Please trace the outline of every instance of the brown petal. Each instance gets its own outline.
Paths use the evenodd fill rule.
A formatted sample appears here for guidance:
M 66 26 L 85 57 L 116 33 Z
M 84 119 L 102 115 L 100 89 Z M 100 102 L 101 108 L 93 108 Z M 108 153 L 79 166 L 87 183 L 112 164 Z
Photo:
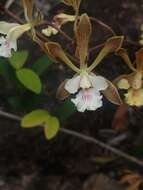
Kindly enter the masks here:
M 136 66 L 137 70 L 142 70 L 143 68 L 143 48 L 142 48 L 136 52 Z
M 58 99 L 63 100 L 67 98 L 67 96 L 68 98 L 70 94 L 66 91 L 64 87 L 65 87 L 65 83 L 67 82 L 67 78 L 66 80 L 62 82 L 58 88 L 56 96 Z
M 123 103 L 121 99 L 117 89 L 113 84 L 112 82 L 111 84 L 111 82 L 107 80 L 108 84 L 108 88 L 106 90 L 102 91 L 103 95 L 111 102 L 114 104 L 119 105 L 121 105 Z
M 33 7 L 33 0 L 22 0 L 23 5 L 24 9 L 25 18 L 27 22 L 32 21 Z
M 116 52 L 117 55 L 121 56 L 121 57 L 132 71 L 136 71 L 136 70 L 133 65 L 130 59 L 126 50 L 127 49 L 121 48 L 119 48 Z
M 77 44 L 77 52 L 78 50 L 77 55 L 78 55 L 80 60 L 80 64 L 83 66 L 85 64 L 88 54 L 88 48 L 90 36 L 91 36 L 92 28 L 90 20 L 87 14 L 83 14 L 80 18 L 80 19 L 76 26 L 75 27 L 75 33 Z
M 55 42 L 47 42 L 49 43 L 45 43 L 45 46 L 47 50 L 49 55 L 55 60 L 60 60 L 64 62 L 66 64 L 73 70 L 76 72 L 79 72 L 79 70 L 70 60 L 66 55 L 64 51 L 60 45 L 61 44 L 59 44 Z
M 109 49 L 107 50 L 111 52 L 117 51 L 120 47 L 121 48 L 124 38 L 124 36 L 113 36 L 115 37 L 110 37 L 112 38 L 108 39 L 105 45 L 105 48 Z
M 122 36 L 116 36 L 109 38 L 106 42 L 104 47 L 103 48 L 99 53 L 97 57 L 95 59 L 91 65 L 88 69 L 89 73 L 90 72 L 102 61 L 104 57 L 108 55 L 110 53 L 116 51 L 120 48 L 121 48 L 123 41 L 124 37 Z

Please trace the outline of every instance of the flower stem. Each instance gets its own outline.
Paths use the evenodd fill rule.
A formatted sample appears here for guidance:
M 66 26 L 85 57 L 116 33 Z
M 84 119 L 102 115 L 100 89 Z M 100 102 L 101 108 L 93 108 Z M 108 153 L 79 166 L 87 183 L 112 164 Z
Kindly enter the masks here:
M 92 17 L 90 17 L 90 20 L 95 22 L 102 26 L 103 27 L 107 30 L 113 35 L 116 36 L 116 34 L 111 27 L 100 20 L 96 18 Z

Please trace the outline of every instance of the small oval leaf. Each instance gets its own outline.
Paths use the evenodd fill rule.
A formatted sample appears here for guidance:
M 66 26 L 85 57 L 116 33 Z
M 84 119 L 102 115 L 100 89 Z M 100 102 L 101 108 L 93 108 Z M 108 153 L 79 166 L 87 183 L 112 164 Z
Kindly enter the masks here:
M 21 122 L 21 126 L 25 128 L 34 127 L 38 126 L 44 123 L 48 120 L 50 115 L 49 116 L 49 112 L 45 110 L 39 109 L 40 110 L 35 110 L 29 113 L 24 116 Z
M 24 68 L 22 69 L 21 69 L 17 71 L 16 70 L 16 75 L 19 81 L 28 89 L 37 94 L 39 94 L 41 92 L 42 86 L 39 76 L 33 71 L 33 70 Z
M 9 61 L 13 68 L 17 70 L 21 68 L 24 64 L 26 61 L 28 57 L 28 51 L 24 50 L 26 51 L 13 52 L 12 55 L 13 56 L 9 58 Z
M 56 117 L 52 117 L 52 116 L 48 118 L 46 123 L 44 125 L 44 131 L 46 139 L 50 140 L 51 139 L 54 137 L 55 137 L 55 136 L 59 130 L 60 126 L 59 121 Z

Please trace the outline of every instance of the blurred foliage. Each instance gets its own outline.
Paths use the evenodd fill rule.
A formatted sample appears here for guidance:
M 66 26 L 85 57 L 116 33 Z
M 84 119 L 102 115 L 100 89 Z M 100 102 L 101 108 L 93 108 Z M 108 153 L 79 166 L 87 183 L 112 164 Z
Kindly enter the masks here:
M 46 55 L 42 55 L 37 59 L 33 62 L 28 59 L 29 52 L 24 50 L 22 51 L 14 52 L 12 58 L 6 59 L 0 58 L 0 74 L 3 78 L 6 84 L 4 87 L 5 92 L 9 88 L 15 93 L 11 96 L 8 96 L 6 99 L 7 104 L 13 109 L 17 111 L 28 112 L 40 106 L 40 104 L 48 100 L 48 96 L 44 95 L 42 87 L 42 83 L 40 77 L 43 73 L 47 71 L 49 67 L 53 62 Z M 28 114 L 23 118 L 22 122 L 22 126 L 26 128 L 28 122 L 30 124 L 31 120 L 37 127 L 38 124 L 43 124 L 44 130 L 44 133 L 47 139 L 50 139 L 56 135 L 59 129 L 59 121 L 62 122 L 66 121 L 76 110 L 74 105 L 72 104 L 70 100 L 67 100 L 53 108 L 54 110 L 52 111 L 56 117 L 51 116 L 48 111 L 42 110 L 30 112 L 33 114 Z M 41 119 L 45 117 L 44 125 Z M 34 123 L 39 121 L 41 123 Z M 32 127 L 33 125 L 28 125 L 30 126 Z

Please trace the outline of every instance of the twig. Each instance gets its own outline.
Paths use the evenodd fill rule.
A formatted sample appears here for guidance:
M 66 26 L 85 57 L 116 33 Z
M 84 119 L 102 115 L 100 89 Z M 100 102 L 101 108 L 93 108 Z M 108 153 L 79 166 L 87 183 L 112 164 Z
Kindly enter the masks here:
M 6 5 L 5 3 L 5 8 L 8 9 L 9 9 L 14 2 L 14 0 L 7 0 Z
M 74 131 L 72 130 L 67 129 L 63 128 L 60 128 L 60 132 L 73 136 L 88 142 L 91 143 L 95 144 L 105 149 L 110 151 L 116 155 L 125 159 L 131 162 L 135 163 L 140 166 L 143 167 L 143 162 L 135 157 L 127 154 L 128 153 L 124 153 L 124 152 L 113 147 L 93 137 L 88 136 Z M 5 112 L 1 110 L 0 111 L 0 116 L 4 116 L 3 117 L 11 119 L 15 121 L 21 121 L 21 117 L 15 115 L 10 113 Z
M 89 49 L 89 53 L 91 53 L 96 50 L 103 47 L 105 44 L 106 43 L 102 43 L 100 44 L 99 44 Z
M 125 134 L 121 134 L 115 137 L 108 141 L 108 144 L 113 145 L 117 145 L 126 139 L 128 135 L 128 133 L 123 133 Z
M 111 33 L 113 34 L 111 35 L 116 35 L 116 34 L 111 27 L 100 20 L 96 18 L 92 17 L 90 17 L 90 20 L 95 22 L 102 26 L 103 27 Z

